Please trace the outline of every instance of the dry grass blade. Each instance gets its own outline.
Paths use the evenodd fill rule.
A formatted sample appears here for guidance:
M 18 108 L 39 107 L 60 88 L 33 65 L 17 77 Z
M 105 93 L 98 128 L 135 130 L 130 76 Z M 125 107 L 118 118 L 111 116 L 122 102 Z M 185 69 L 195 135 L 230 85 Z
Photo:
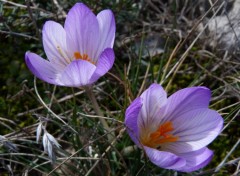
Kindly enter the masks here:
M 34 88 L 38 98 L 39 98 L 39 100 L 46 109 L 55 117 L 70 129 L 75 133 L 77 134 L 79 133 L 68 124 L 63 120 L 60 118 L 62 117 L 60 117 L 52 111 L 42 99 L 38 92 L 37 86 L 36 83 L 36 76 L 34 79 Z

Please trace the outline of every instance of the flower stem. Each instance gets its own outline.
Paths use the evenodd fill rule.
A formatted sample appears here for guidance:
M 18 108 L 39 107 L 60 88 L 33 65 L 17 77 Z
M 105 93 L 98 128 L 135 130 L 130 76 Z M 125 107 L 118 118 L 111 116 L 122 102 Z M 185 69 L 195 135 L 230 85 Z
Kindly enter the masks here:
M 95 96 L 92 90 L 92 86 L 89 86 L 85 87 L 86 92 L 88 96 L 92 103 L 94 110 L 99 117 L 100 115 L 99 119 L 101 123 L 107 132 L 110 132 L 111 130 L 106 121 L 104 118 L 100 118 L 103 117 L 104 117 L 104 115 L 101 110 L 99 106 Z M 108 135 L 108 139 L 111 141 L 112 140 L 114 136 L 113 137 L 114 133 L 113 135 L 112 133 Z

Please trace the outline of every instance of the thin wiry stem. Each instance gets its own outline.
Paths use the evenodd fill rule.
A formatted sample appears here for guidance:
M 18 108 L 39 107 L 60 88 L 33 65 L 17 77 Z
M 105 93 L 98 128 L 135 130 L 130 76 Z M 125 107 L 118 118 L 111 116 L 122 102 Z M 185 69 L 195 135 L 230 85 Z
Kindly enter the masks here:
M 206 24 L 203 28 L 202 30 L 197 36 L 181 57 L 177 63 L 172 68 L 165 77 L 164 79 L 166 80 L 171 74 L 172 74 L 171 78 L 168 83 L 165 89 L 168 90 L 168 89 L 172 82 L 174 77 L 175 77 L 176 73 L 179 69 L 186 58 L 189 52 L 192 48 L 196 42 L 200 37 L 205 30 L 208 26 L 208 24 Z M 209 21 L 210 21 L 215 17 L 218 12 L 222 7 L 224 5 L 224 1 L 219 7 L 216 12 L 215 14 L 214 12 L 214 14 Z M 206 13 L 199 21 L 199 23 L 192 28 L 195 29 L 200 22 L 210 11 L 213 7 L 211 7 Z M 183 43 L 184 43 L 188 36 L 187 36 L 185 40 L 180 44 L 176 51 L 175 50 L 174 48 L 174 52 L 177 53 L 179 48 L 181 48 Z M 163 81 L 165 80 L 161 81 L 161 83 L 165 82 Z M 215 1 L 214 6 L 216 3 Z M 190 35 L 191 31 L 189 34 Z
M 95 96 L 92 90 L 92 87 L 90 86 L 86 87 L 85 88 L 86 92 L 89 98 L 92 103 L 94 111 L 95 111 L 98 116 L 103 117 L 104 115 L 101 110 L 99 106 Z M 109 128 L 108 124 L 104 118 L 99 118 L 100 121 L 103 126 L 107 132 L 111 131 L 110 126 Z M 114 136 L 114 134 L 110 134 L 109 133 L 108 138 L 111 142 Z
M 146 81 L 149 71 L 151 64 L 149 63 L 147 67 L 146 74 L 145 72 L 144 78 L 141 85 L 140 89 L 139 89 L 137 97 L 139 97 L 143 91 Z
M 41 36 L 39 32 L 39 29 L 36 22 L 35 18 L 33 16 L 32 9 L 30 8 L 30 4 L 29 0 L 26 0 L 27 8 L 29 15 L 29 16 L 33 23 L 36 31 L 36 33 L 37 37 L 38 36 L 40 42 L 41 40 Z
M 107 133 L 103 134 L 103 135 L 98 137 L 92 141 L 90 141 L 81 148 L 72 154 L 68 157 L 62 162 L 58 165 L 51 171 L 45 176 L 49 176 L 60 167 L 62 166 L 60 165 L 62 165 L 68 161 L 77 154 L 85 148 L 90 145 L 103 138 L 111 133 L 112 133 L 117 130 L 121 129 L 123 126 L 120 126 L 112 130 Z M 114 140 L 111 142 L 113 143 L 116 141 Z
M 218 172 L 224 164 L 228 158 L 233 152 L 237 147 L 239 145 L 240 141 L 240 139 L 238 139 L 238 140 L 227 155 L 225 157 L 221 163 L 219 164 L 215 170 L 215 172 Z
M 53 2 L 58 9 L 58 13 L 60 13 L 65 17 L 66 17 L 66 13 L 63 8 L 63 7 L 60 6 L 57 0 L 53 0 Z
M 110 118 L 102 116 L 94 115 L 90 115 L 79 112 L 77 114 L 87 117 L 94 118 L 101 118 L 113 121 L 117 122 L 121 124 L 123 124 L 123 122 L 119 120 L 112 118 Z
M 10 31 L 6 31 L 0 30 L 0 33 L 5 34 L 18 36 L 23 37 L 29 39 L 40 40 L 38 38 L 28 35 L 21 33 L 14 32 Z
M 79 133 L 69 125 L 56 114 L 51 110 L 43 100 L 39 94 L 38 91 L 36 84 L 36 77 L 34 77 L 34 88 L 36 93 L 39 100 L 46 109 L 55 117 L 59 120 L 65 125 L 69 128 L 74 132 L 77 134 Z
M 68 95 L 62 98 L 54 100 L 57 101 L 55 102 L 61 103 L 71 99 L 75 96 L 74 95 L 76 96 L 80 95 L 84 93 L 84 91 L 80 91 L 78 92 L 73 95 L 72 94 L 70 95 Z M 44 106 L 42 106 L 35 108 L 24 112 L 18 113 L 17 116 L 18 117 L 31 113 L 33 113 L 44 108 Z M 50 106 L 50 102 L 49 104 L 45 104 L 48 106 Z
M 112 147 L 117 140 L 121 137 L 122 137 L 123 133 L 125 132 L 126 128 L 123 128 L 119 133 L 117 137 L 111 142 L 111 146 L 110 144 L 105 151 L 101 156 L 102 159 L 106 154 Z M 98 164 L 101 160 L 97 160 L 94 164 L 88 171 L 85 175 L 86 176 L 90 175 L 90 174 L 93 170 Z

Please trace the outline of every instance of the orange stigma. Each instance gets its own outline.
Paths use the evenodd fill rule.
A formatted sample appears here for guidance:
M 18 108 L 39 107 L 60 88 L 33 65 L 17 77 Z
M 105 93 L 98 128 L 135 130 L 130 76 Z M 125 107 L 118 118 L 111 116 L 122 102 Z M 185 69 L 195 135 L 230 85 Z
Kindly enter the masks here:
M 168 121 L 163 124 L 159 126 L 159 127 L 156 131 L 146 135 L 143 135 L 143 137 L 141 139 L 142 144 L 149 147 L 154 148 L 158 148 L 161 144 L 165 143 L 174 142 L 178 140 L 178 137 L 168 133 L 174 130 L 172 122 Z
M 80 52 L 74 52 L 74 56 L 77 61 L 79 59 L 84 60 L 89 62 L 93 64 L 95 63 L 92 61 L 91 60 L 87 54 L 85 54 L 81 55 Z

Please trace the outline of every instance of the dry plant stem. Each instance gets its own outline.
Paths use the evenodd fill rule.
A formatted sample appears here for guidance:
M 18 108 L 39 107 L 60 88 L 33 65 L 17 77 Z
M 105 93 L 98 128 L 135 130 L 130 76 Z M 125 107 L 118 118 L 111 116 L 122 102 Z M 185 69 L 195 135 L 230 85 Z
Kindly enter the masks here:
M 221 163 L 219 164 L 215 170 L 215 172 L 217 172 L 222 168 L 220 167 L 224 166 L 224 164 L 228 158 L 233 152 L 237 147 L 239 145 L 240 141 L 240 139 L 238 139 L 238 140 L 227 155 L 225 157 Z
M 189 52 L 192 48 L 196 42 L 200 37 L 205 30 L 208 26 L 208 24 L 206 24 L 203 28 L 202 30 L 197 36 L 191 44 L 187 49 L 179 60 L 170 71 L 166 77 L 167 79 L 172 72 L 173 72 L 173 74 L 166 87 L 166 90 L 168 90 L 177 72 L 186 58 Z M 216 14 L 215 12 L 211 18 L 208 23 L 215 17 L 220 10 L 224 4 L 224 1 L 219 7 L 216 12 Z
M 5 4 L 10 4 L 17 7 L 26 9 L 29 8 L 25 5 L 13 2 L 5 0 L 0 0 L 0 2 L 7 3 Z M 54 14 L 46 10 L 36 7 L 31 6 L 29 7 L 33 10 L 41 11 L 45 13 L 51 14 L 53 17 Z
M 53 92 L 51 96 L 50 103 L 49 104 L 49 108 L 51 108 L 53 101 L 55 96 L 54 96 L 56 91 L 56 87 L 58 86 L 54 85 Z M 37 158 L 31 163 L 36 164 L 39 160 L 39 158 Z M 44 131 L 46 129 L 48 121 L 46 121 L 44 127 Z M 27 172 L 30 168 L 30 166 L 27 166 L 26 169 Z M 49 118 L 49 114 L 47 114 L 47 120 Z M 43 152 L 41 155 L 42 155 L 45 153 Z
M 89 98 L 92 103 L 94 110 L 98 116 L 102 117 L 104 116 L 98 104 L 95 96 L 92 90 L 92 86 L 88 86 L 86 87 L 85 88 L 86 92 Z M 103 126 L 107 131 L 108 133 L 110 130 L 110 129 L 105 119 L 101 118 L 99 118 L 99 119 Z M 109 134 L 108 137 L 108 139 L 112 139 L 111 134 Z
M 33 17 L 32 10 L 30 7 L 30 4 L 29 0 L 26 0 L 27 8 L 29 15 L 30 19 L 32 20 L 36 31 L 36 33 L 37 37 L 38 36 L 40 42 L 41 40 L 41 36 L 39 32 L 39 31 L 35 18 Z
M 227 124 L 223 127 L 222 132 L 234 121 L 237 116 L 238 118 L 238 116 L 240 112 L 240 110 L 237 111 L 237 112 Z
M 236 102 L 236 103 L 230 105 L 216 111 L 219 113 L 229 108 L 236 106 L 240 104 L 240 102 Z
M 58 9 L 59 14 L 60 12 L 65 18 L 67 14 L 66 13 L 63 8 L 63 7 L 60 6 L 57 0 L 53 0 L 53 2 Z
M 141 86 L 138 93 L 137 97 L 139 97 L 143 91 L 146 80 L 149 72 L 150 66 L 152 64 L 149 63 L 147 67 L 147 69 L 145 73 L 144 78 L 142 82 Z
M 101 156 L 102 159 L 106 154 L 112 147 L 117 140 L 122 136 L 126 129 L 127 128 L 123 128 L 122 131 L 121 129 L 118 135 L 111 143 L 111 145 L 109 145 L 105 151 Z M 100 161 L 101 160 L 97 160 L 94 164 L 88 171 L 85 175 L 86 176 L 88 176 L 98 164 Z
M 229 89 L 230 87 L 232 91 L 236 93 L 236 94 L 240 99 L 240 96 L 237 95 L 239 95 L 238 91 L 239 92 L 236 88 L 223 79 L 212 74 L 212 71 L 209 71 L 203 67 L 199 64 L 198 65 L 197 61 L 195 61 L 196 65 L 209 75 L 217 80 L 221 81 L 222 82 L 227 86 L 229 86 Z
M 9 159 L 0 157 L 0 160 L 3 161 L 9 161 L 11 163 L 15 163 L 20 165 L 25 166 L 26 164 L 19 161 L 17 161 L 13 159 Z M 39 169 L 34 169 L 37 171 L 42 174 L 47 174 L 45 173 Z
M 114 132 L 114 131 L 119 129 L 123 127 L 121 126 L 119 127 L 118 127 L 112 130 L 108 133 L 103 134 L 102 136 L 98 137 L 93 141 L 90 141 L 81 148 L 68 157 L 62 162 L 58 165 L 51 171 L 45 176 L 49 176 L 55 171 L 62 165 L 68 161 L 77 154 L 81 151 L 88 146 L 92 144 L 98 140 L 99 140 L 104 137 L 110 133 Z M 114 143 L 115 139 L 114 141 L 111 143 Z
M 92 160 L 99 160 L 102 158 L 98 158 L 86 157 L 72 157 L 68 160 L 89 160 L 87 161 Z M 47 161 L 45 162 L 44 162 L 35 166 L 31 168 L 32 169 L 28 171 L 30 171 L 35 169 L 36 168 L 40 167 L 44 165 L 46 165 L 50 163 L 51 163 L 51 161 Z M 69 158 L 65 157 L 66 158 L 61 157 L 63 158 L 57 158 L 57 161 L 65 160 L 64 161 Z
M 164 73 L 164 76 L 162 76 L 162 80 L 161 80 L 160 84 L 163 84 L 168 77 L 174 72 L 173 75 L 168 84 L 166 87 L 166 89 L 167 91 L 170 85 L 171 85 L 172 81 L 175 76 L 176 73 L 182 64 L 186 57 L 188 53 L 193 46 L 201 35 L 205 30 L 207 28 L 208 24 L 206 24 L 203 29 L 199 34 L 188 48 L 183 55 L 170 71 L 169 71 L 167 75 L 165 76 L 166 73 Z M 174 49 L 174 50 L 171 55 L 169 61 L 174 57 L 178 51 L 183 45 L 189 37 L 197 27 L 203 20 L 206 16 L 213 8 L 217 3 L 219 1 L 216 1 L 211 7 L 194 26 L 187 36 L 182 42 L 180 41 Z M 209 21 L 213 19 L 224 4 L 224 2 L 223 2 L 214 14 Z M 165 71 L 168 67 L 169 66 L 167 65 L 164 71 L 165 72 Z M 167 63 L 169 64 L 171 62 Z
M 39 94 L 38 91 L 36 83 L 36 77 L 34 77 L 34 88 L 37 96 L 39 100 L 46 109 L 55 117 L 59 120 L 70 129 L 75 133 L 77 134 L 79 133 L 75 130 L 63 120 L 48 107 L 48 106 L 43 100 Z
M 193 26 L 191 30 L 185 38 L 181 44 L 177 49 L 176 54 L 181 47 L 182 49 L 182 47 L 186 42 L 189 37 L 190 36 L 192 35 L 195 30 L 196 30 L 199 25 L 212 10 L 215 12 L 213 13 L 215 14 L 214 17 L 222 7 L 223 6 L 225 2 L 222 2 L 222 3 L 218 9 L 217 8 L 217 12 L 214 10 L 213 10 L 214 8 L 216 4 L 217 6 L 217 4 L 219 0 L 215 1 L 212 5 L 207 11 L 201 18 L 201 20 L 200 18 L 194 26 Z M 212 16 L 211 18 L 213 18 Z
M 110 118 L 101 116 L 94 115 L 90 115 L 78 112 L 77 114 L 79 114 L 79 115 L 91 118 L 101 118 L 113 121 L 117 122 L 121 124 L 123 124 L 123 122 L 115 119 L 114 118 Z
M 193 176 L 206 176 L 212 174 L 210 175 L 214 176 L 215 170 L 215 168 L 211 168 L 213 169 L 210 169 L 195 175 Z M 238 156 L 238 158 L 231 160 L 223 164 L 225 165 L 222 166 L 226 167 L 227 166 L 236 165 L 238 161 L 239 162 L 240 162 L 240 158 Z M 238 176 L 236 174 L 234 175 L 234 173 L 232 176 Z
M 62 98 L 54 100 L 57 101 L 59 103 L 66 101 L 73 98 L 75 94 L 75 96 L 76 96 L 80 95 L 84 93 L 84 91 L 80 91 L 78 92 L 73 95 L 71 94 L 72 95 L 68 95 Z M 18 117 L 31 113 L 33 113 L 44 108 L 44 106 L 39 106 L 41 107 L 36 108 L 23 112 L 17 114 L 17 118 Z M 47 106 L 50 106 L 50 104 L 47 104 Z
M 172 60 L 176 54 L 177 51 L 182 41 L 180 40 L 172 52 L 164 69 L 163 74 L 161 79 L 160 84 L 161 85 L 164 83 L 166 74 L 169 66 Z
M 0 30 L 0 33 L 5 34 L 18 36 L 23 37 L 29 39 L 40 40 L 38 38 L 24 34 L 14 32 L 10 31 L 4 31 Z
M 131 63 L 131 59 L 128 66 L 128 67 L 127 69 L 125 64 L 124 67 L 124 73 L 125 77 L 124 75 L 125 81 L 125 88 L 126 96 L 129 102 L 133 102 L 132 101 L 134 98 L 135 97 L 132 92 L 130 86 L 131 88 L 130 84 L 129 75 L 128 77 L 130 69 L 130 68 L 132 64 Z

